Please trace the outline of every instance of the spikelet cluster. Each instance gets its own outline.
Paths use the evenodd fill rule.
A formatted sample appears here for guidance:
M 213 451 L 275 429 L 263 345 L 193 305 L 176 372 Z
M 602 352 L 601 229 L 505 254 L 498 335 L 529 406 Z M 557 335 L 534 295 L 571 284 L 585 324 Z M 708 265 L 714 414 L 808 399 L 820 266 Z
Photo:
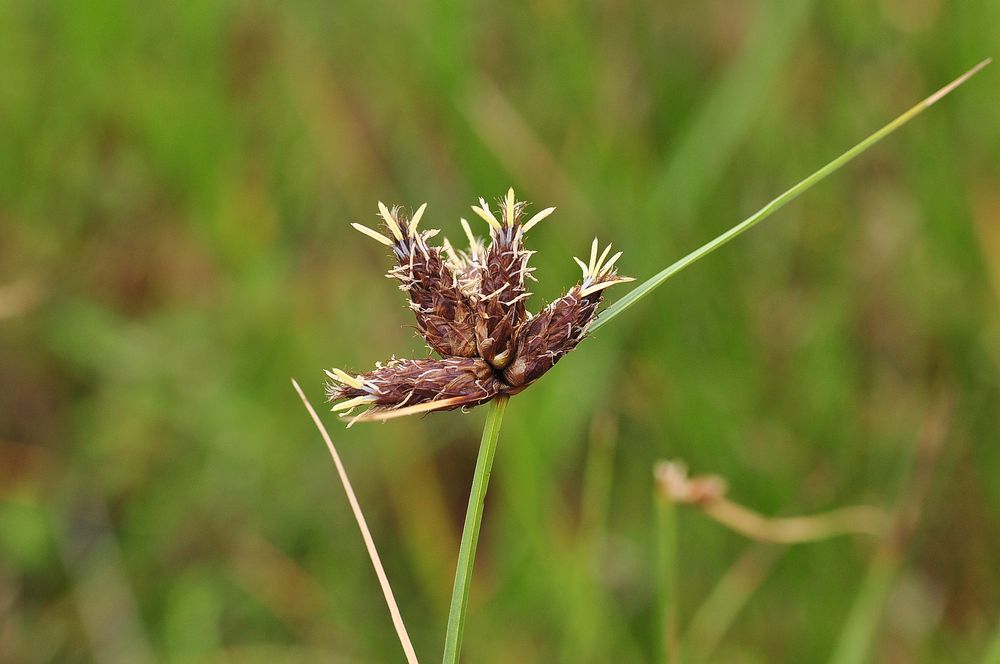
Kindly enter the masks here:
M 439 231 L 418 229 L 427 204 L 407 218 L 400 209 L 378 204 L 384 233 L 356 223 L 353 227 L 391 249 L 395 263 L 386 276 L 399 282 L 416 317 L 418 332 L 441 358 L 394 359 L 363 374 L 351 374 L 339 369 L 328 371 L 327 395 L 335 410 L 354 421 L 380 420 L 417 413 L 476 406 L 503 394 L 515 394 L 537 380 L 586 336 L 588 327 L 595 318 L 605 288 L 632 278 L 619 276 L 614 266 L 622 252 L 610 256 L 610 244 L 599 254 L 598 242 L 595 238 L 587 264 L 575 257 L 583 272 L 582 279 L 565 294 L 534 315 L 527 310 L 527 280 L 533 280 L 528 262 L 533 253 L 524 247 L 524 234 L 556 210 L 550 206 L 525 219 L 525 203 L 516 201 L 512 188 L 499 203 L 496 214 L 482 197 L 472 209 L 489 227 L 489 243 L 477 239 L 466 219 L 460 221 L 469 243 L 468 250 L 457 251 L 446 238 L 439 247 L 428 243 Z M 356 408 L 366 408 L 360 415 L 350 416 Z

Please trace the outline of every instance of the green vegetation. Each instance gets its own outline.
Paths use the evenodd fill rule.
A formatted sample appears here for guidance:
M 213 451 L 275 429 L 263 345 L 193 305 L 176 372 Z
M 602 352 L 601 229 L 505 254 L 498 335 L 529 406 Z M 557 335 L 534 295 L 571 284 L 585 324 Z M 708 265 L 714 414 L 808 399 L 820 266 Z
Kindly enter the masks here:
M 585 252 L 594 234 L 622 249 L 621 273 L 646 278 L 723 231 L 951 78 L 1000 49 L 997 2 L 651 3 L 647 6 L 367 5 L 103 2 L 5 3 L 0 13 L 0 659 L 16 661 L 162 660 L 403 661 L 388 612 L 330 462 L 287 379 L 294 375 L 318 404 L 325 366 L 365 369 L 378 360 L 421 353 L 397 290 L 377 275 L 387 261 L 347 223 L 375 219 L 375 200 L 429 206 L 425 219 L 455 239 L 474 196 L 500 196 L 511 183 L 527 199 L 560 209 L 532 234 L 541 283 L 533 308 L 577 276 L 570 255 Z M 766 514 L 806 514 L 860 503 L 897 510 L 901 526 L 889 541 L 844 537 L 761 556 L 745 539 L 691 509 L 672 509 L 671 602 L 685 646 L 725 661 L 905 660 L 975 662 L 996 651 L 1000 584 L 1000 316 L 999 73 L 995 66 L 768 222 L 635 305 L 508 406 L 490 488 L 461 648 L 468 662 L 648 661 L 659 648 L 657 537 L 651 470 L 658 458 L 683 458 L 694 472 L 724 475 L 731 497 Z M 440 654 L 462 525 L 486 409 L 344 428 L 326 418 L 371 527 L 417 653 L 430 662 Z M 745 560 L 757 560 L 760 584 L 722 584 Z M 744 608 L 713 623 L 705 599 L 728 596 Z

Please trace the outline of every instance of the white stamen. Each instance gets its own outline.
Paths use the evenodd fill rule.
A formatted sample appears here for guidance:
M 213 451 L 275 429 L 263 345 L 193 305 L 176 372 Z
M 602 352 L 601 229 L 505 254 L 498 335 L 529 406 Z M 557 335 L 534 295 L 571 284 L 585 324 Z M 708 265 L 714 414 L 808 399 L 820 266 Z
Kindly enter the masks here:
M 555 211 L 556 207 L 550 207 L 540 211 L 531 217 L 522 227 L 522 232 L 527 233 L 530 229 Z
M 338 368 L 334 368 L 331 372 L 326 370 L 326 374 L 333 379 L 348 385 L 356 389 L 363 389 L 364 385 L 363 381 L 358 377 L 353 377 Z
M 589 265 L 589 269 L 588 274 L 593 274 L 595 269 L 597 254 L 598 246 L 598 240 L 596 237 L 593 241 L 592 246 Z
M 609 261 L 605 264 L 601 271 L 599 276 L 602 276 L 610 272 L 615 263 L 621 256 L 623 252 L 619 251 L 613 255 Z
M 599 273 L 601 269 L 602 264 L 612 248 L 612 244 L 609 244 L 602 253 L 597 262 L 595 268 Z
M 507 193 L 506 199 L 505 220 L 508 226 L 514 226 L 514 220 L 515 196 L 512 186 Z
M 573 259 L 580 267 L 583 273 L 583 275 L 585 278 L 588 274 L 588 267 L 583 261 L 578 258 L 574 256 Z
M 348 411 L 358 406 L 371 403 L 377 400 L 377 397 L 368 395 L 350 399 L 346 401 L 334 405 L 331 409 L 332 412 L 343 411 Z
M 466 219 L 462 218 L 461 217 L 460 222 L 464 231 L 469 242 L 470 250 L 473 253 L 475 253 L 475 248 L 478 244 L 476 239 L 472 232 L 469 224 Z
M 445 237 L 443 241 L 442 249 L 445 253 L 450 261 L 457 263 L 462 263 L 461 259 L 459 258 L 447 237 Z
M 387 246 L 392 246 L 391 240 L 385 236 L 359 223 L 352 223 L 351 226 L 360 232 Z
M 631 277 L 619 277 L 608 281 L 600 282 L 593 284 L 581 289 L 581 296 L 586 296 L 604 289 L 616 284 L 632 281 L 635 279 Z
M 379 200 L 378 205 L 380 213 L 390 230 L 397 240 L 403 240 L 403 236 L 400 228 L 389 209 Z
M 423 203 L 417 210 L 412 217 L 409 223 L 408 230 L 409 235 L 414 235 L 416 231 L 418 225 L 427 207 L 427 203 Z
M 584 288 L 582 288 L 580 292 L 581 296 L 586 296 L 592 294 L 610 286 L 613 285 L 613 282 L 603 282 L 601 283 L 593 284 Z
M 490 227 L 498 231 L 502 229 L 502 226 L 490 210 L 489 207 L 483 198 L 479 198 L 480 206 L 471 206 L 474 212 L 490 225 Z

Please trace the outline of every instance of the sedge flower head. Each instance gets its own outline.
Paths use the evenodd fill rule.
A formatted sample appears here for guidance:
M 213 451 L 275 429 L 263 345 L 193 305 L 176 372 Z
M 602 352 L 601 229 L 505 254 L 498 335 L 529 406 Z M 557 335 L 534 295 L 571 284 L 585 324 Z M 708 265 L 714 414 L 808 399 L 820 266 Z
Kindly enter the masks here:
M 438 247 L 428 242 L 440 232 L 418 228 L 427 206 L 423 204 L 409 217 L 400 209 L 378 204 L 383 232 L 355 223 L 351 226 L 390 249 L 395 262 L 386 275 L 399 283 L 416 318 L 418 332 L 440 358 L 394 359 L 365 373 L 352 374 L 337 368 L 328 372 L 327 395 L 334 408 L 351 421 L 383 420 L 410 414 L 474 407 L 501 395 L 515 395 L 539 378 L 582 341 L 596 316 L 605 288 L 633 279 L 617 275 L 616 263 L 622 252 L 611 255 L 611 244 L 602 251 L 597 239 L 593 241 L 588 262 L 573 258 L 582 269 L 582 279 L 565 294 L 534 315 L 527 310 L 527 281 L 535 279 L 528 264 L 533 253 L 524 247 L 525 234 L 556 210 L 552 206 L 527 217 L 525 203 L 516 200 L 511 188 L 493 211 L 482 197 L 471 210 L 488 225 L 488 241 L 478 239 L 466 219 L 460 220 L 469 248 L 457 251 L 446 238 Z

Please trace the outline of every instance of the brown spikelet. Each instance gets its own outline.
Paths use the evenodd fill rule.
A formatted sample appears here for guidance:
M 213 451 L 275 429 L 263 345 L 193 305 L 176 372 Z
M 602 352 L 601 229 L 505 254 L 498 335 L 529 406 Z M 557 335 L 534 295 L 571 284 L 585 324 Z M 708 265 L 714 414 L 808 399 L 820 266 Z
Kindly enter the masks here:
M 508 393 L 514 394 L 539 378 L 564 356 L 575 348 L 586 335 L 589 326 L 595 318 L 605 288 L 632 279 L 618 276 L 613 266 L 620 253 L 605 262 L 610 249 L 610 244 L 599 258 L 597 254 L 598 247 L 596 238 L 592 248 L 590 265 L 586 265 L 577 259 L 583 269 L 584 276 L 582 282 L 570 289 L 567 293 L 521 325 L 517 331 L 518 350 L 515 359 L 503 372 L 503 380 L 509 386 Z
M 472 357 L 476 355 L 474 328 L 474 312 L 470 299 L 459 287 L 459 283 L 442 258 L 440 248 L 430 246 L 426 252 L 418 251 L 411 254 L 407 262 L 402 262 L 389 272 L 390 276 L 399 280 L 410 297 L 411 307 L 415 314 L 418 330 L 432 350 L 444 356 Z
M 515 330 L 527 319 L 525 300 L 530 296 L 524 284 L 530 273 L 527 263 L 532 253 L 523 248 L 523 238 L 525 231 L 554 210 L 549 208 L 522 225 L 524 204 L 515 200 L 513 188 L 499 204 L 501 218 L 497 219 L 483 198 L 473 210 L 490 225 L 491 241 L 484 254 L 479 270 L 479 296 L 476 300 L 476 322 L 475 326 L 478 354 L 496 369 L 503 369 L 512 361 L 516 352 Z
M 584 338 L 587 327 L 593 319 L 601 296 L 597 293 L 587 296 L 580 296 L 580 286 L 574 286 L 567 294 L 553 302 L 521 326 L 518 331 L 519 348 L 516 358 L 503 372 L 504 380 L 511 388 L 522 389 L 539 378 Z
M 336 369 L 327 373 L 330 379 L 327 385 L 328 402 L 340 402 L 333 409 L 349 412 L 355 408 L 365 406 L 378 410 L 387 410 L 438 402 L 444 404 L 439 410 L 448 410 L 466 405 L 476 405 L 491 399 L 502 391 L 503 387 L 490 367 L 480 358 L 449 357 L 442 359 L 395 359 L 369 372 L 355 376 Z
M 390 210 L 380 203 L 381 217 L 392 238 L 387 237 L 356 224 L 356 228 L 391 247 L 398 263 L 386 275 L 400 282 L 400 288 L 408 294 L 411 308 L 414 312 L 418 330 L 431 349 L 443 356 L 474 357 L 476 353 L 473 306 L 469 295 L 463 291 L 459 278 L 451 269 L 441 247 L 428 246 L 427 240 L 437 234 L 437 230 L 418 231 L 417 226 L 426 206 L 422 206 L 409 220 L 402 216 L 398 208 Z

